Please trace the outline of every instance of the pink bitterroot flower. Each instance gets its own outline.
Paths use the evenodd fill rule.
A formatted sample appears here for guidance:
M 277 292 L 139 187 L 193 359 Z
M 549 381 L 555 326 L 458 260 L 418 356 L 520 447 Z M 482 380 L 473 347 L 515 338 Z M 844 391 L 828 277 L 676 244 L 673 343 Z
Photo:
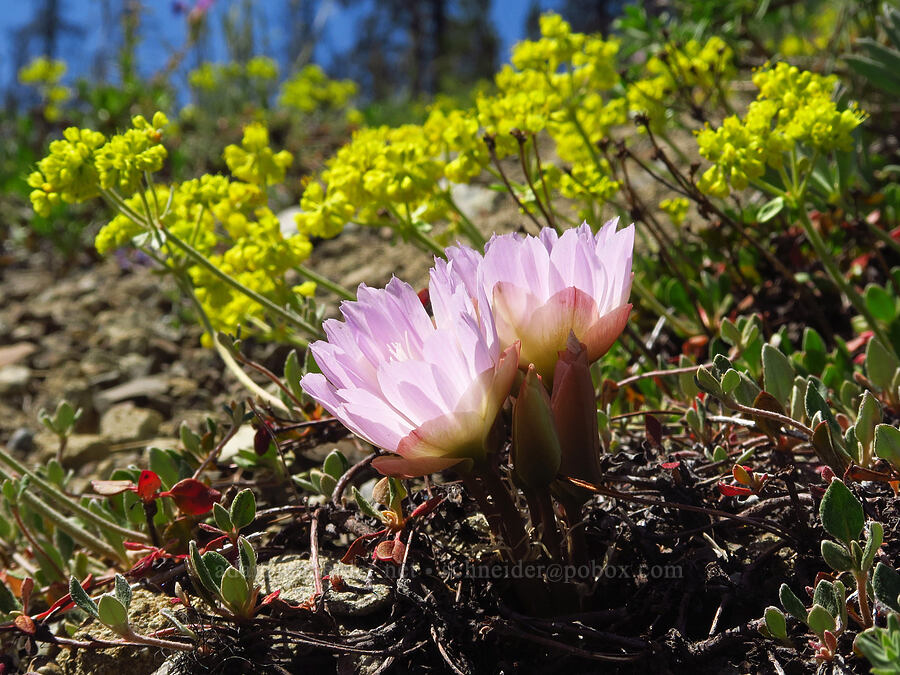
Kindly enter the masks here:
M 372 465 L 386 475 L 421 476 L 462 463 L 481 463 L 489 450 L 489 434 L 501 407 L 508 396 L 517 368 L 520 346 L 514 342 L 501 348 L 489 304 L 483 294 L 471 296 L 460 280 L 452 262 L 438 261 L 431 272 L 430 297 L 434 318 L 428 315 L 413 287 L 395 278 L 383 290 L 360 285 L 356 301 L 341 304 L 344 321 L 328 320 L 323 325 L 328 340 L 309 345 L 322 374 L 306 374 L 300 382 L 305 391 L 354 433 L 391 454 L 376 458 Z

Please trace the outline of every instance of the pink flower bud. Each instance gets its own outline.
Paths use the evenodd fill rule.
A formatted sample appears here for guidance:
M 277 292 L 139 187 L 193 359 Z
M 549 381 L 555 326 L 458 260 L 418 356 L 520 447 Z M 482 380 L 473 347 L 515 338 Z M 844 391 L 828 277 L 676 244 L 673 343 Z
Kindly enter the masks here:
M 596 485 L 600 479 L 599 459 L 601 452 L 594 387 L 590 371 L 587 348 L 570 333 L 566 349 L 560 352 L 554 375 L 550 404 L 558 435 L 562 453 L 560 472 L 566 476 L 580 479 Z

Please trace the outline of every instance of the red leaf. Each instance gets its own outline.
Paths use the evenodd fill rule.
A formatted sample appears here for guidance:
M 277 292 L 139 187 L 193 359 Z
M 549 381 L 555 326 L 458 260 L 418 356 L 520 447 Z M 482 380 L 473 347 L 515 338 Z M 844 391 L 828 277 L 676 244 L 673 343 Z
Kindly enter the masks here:
M 157 494 L 162 485 L 160 478 L 155 472 L 148 470 L 143 470 L 140 475 L 137 487 L 137 493 L 143 502 L 149 502 L 154 500 L 157 496 Z
M 365 538 L 361 537 L 353 541 L 348 549 L 340 561 L 345 564 L 352 564 L 356 557 L 364 555 L 366 550 L 365 547 Z
M 665 462 L 660 465 L 662 469 L 669 470 L 675 470 L 680 466 L 681 462 L 679 461 L 673 461 L 671 462 Z
M 444 497 L 434 497 L 417 506 L 410 515 L 410 519 L 418 517 L 423 517 L 429 514 L 440 505 L 440 503 L 444 501 Z
M 725 496 L 746 496 L 752 494 L 752 490 L 746 487 L 731 485 L 720 481 L 717 486 L 721 494 Z
M 95 493 L 102 496 L 113 496 L 128 490 L 132 490 L 136 489 L 132 481 L 124 480 L 92 480 L 91 485 Z
M 260 606 L 264 606 L 269 604 L 278 598 L 281 592 L 281 589 L 277 589 L 263 598 L 264 599 L 260 602 Z
M 406 546 L 398 539 L 381 541 L 376 547 L 373 555 L 377 559 L 383 562 L 393 562 L 398 565 L 401 564 L 405 555 Z
M 201 515 L 211 510 L 213 505 L 221 496 L 220 492 L 193 478 L 187 478 L 174 485 L 170 491 L 161 492 L 159 496 L 170 497 L 175 500 L 176 504 L 180 510 L 191 515 Z
M 29 635 L 34 635 L 36 631 L 35 623 L 30 616 L 26 614 L 22 614 L 15 617 L 14 622 L 15 625 L 20 631 Z

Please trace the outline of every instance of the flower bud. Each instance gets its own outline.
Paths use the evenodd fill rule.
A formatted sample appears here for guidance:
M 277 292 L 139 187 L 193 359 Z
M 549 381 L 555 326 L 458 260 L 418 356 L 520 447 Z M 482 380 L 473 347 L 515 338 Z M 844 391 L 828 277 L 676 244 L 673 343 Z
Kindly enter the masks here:
M 560 443 L 550 406 L 550 399 L 533 364 L 528 367 L 513 408 L 513 439 L 512 450 L 513 470 L 522 483 L 529 488 L 536 489 L 545 488 L 555 479 L 560 466 L 561 452 Z
M 594 389 L 586 347 L 570 333 L 565 351 L 559 352 L 559 359 L 555 370 L 550 405 L 561 449 L 560 473 L 595 484 L 600 480 L 599 458 L 601 451 Z

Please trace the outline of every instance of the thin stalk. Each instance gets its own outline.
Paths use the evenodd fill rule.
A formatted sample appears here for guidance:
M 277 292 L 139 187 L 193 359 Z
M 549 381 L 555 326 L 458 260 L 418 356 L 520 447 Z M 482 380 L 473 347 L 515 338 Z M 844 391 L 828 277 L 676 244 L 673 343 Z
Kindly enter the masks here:
M 450 207 L 460 218 L 460 227 L 470 242 L 477 247 L 482 248 L 487 241 L 481 232 L 459 207 L 448 190 L 443 192 L 442 196 Z
M 863 622 L 864 628 L 870 628 L 873 624 L 872 614 L 867 595 L 867 575 L 865 571 L 854 573 L 857 586 L 857 590 L 858 602 L 860 610 L 860 615 Z
M 496 153 L 495 142 L 492 138 L 485 136 L 484 140 L 489 152 L 491 159 L 495 165 L 500 178 L 519 208 L 534 224 L 540 233 L 542 226 L 531 211 L 523 204 L 516 193 L 502 168 Z
M 643 302 L 658 315 L 663 317 L 677 330 L 684 336 L 691 336 L 697 334 L 698 331 L 684 323 L 683 321 L 677 318 L 655 298 L 650 290 L 643 286 L 641 282 L 635 277 L 632 283 L 632 288 Z
M 887 245 L 897 253 L 900 254 L 900 242 L 896 241 L 891 235 L 880 227 L 864 219 L 866 225 L 870 232 Z
M 41 544 L 36 540 L 31 532 L 25 525 L 21 518 L 19 510 L 16 506 L 11 505 L 10 509 L 17 524 L 22 533 L 31 545 L 34 552 L 42 556 L 50 565 L 55 571 L 60 579 L 64 580 L 66 576 L 65 572 L 61 569 L 53 558 L 49 555 Z
M 525 146 L 526 138 L 524 134 L 515 136 L 518 142 L 520 163 L 525 177 L 539 210 L 541 211 L 549 226 L 554 227 L 553 219 L 545 208 L 536 188 L 531 176 L 531 172 L 527 164 L 527 160 L 525 152 Z
M 121 526 L 96 514 L 59 492 L 56 487 L 46 481 L 13 458 L 4 448 L 0 448 L 0 461 L 22 476 L 28 476 L 31 481 L 40 488 L 45 495 L 60 506 L 70 510 L 80 517 L 94 524 L 107 531 L 113 532 L 135 542 L 149 543 L 149 538 L 144 534 Z M 118 557 L 117 553 L 114 557 Z
M 317 273 L 303 265 L 297 265 L 295 268 L 302 276 L 331 291 L 343 299 L 350 300 L 355 300 L 356 296 L 349 290 L 337 283 Z
M 192 301 L 207 332 L 213 340 L 214 347 L 227 368 L 244 387 L 259 398 L 275 408 L 287 411 L 286 407 L 280 399 L 265 390 L 252 380 L 249 376 L 240 366 L 229 349 L 220 342 L 210 320 L 195 293 L 192 285 L 183 276 L 183 271 L 173 271 L 176 281 L 184 294 Z
M 407 214 L 406 218 L 402 217 L 394 208 L 388 205 L 387 207 L 389 211 L 403 228 L 400 234 L 408 234 L 413 240 L 417 242 L 426 250 L 440 257 L 444 258 L 444 253 L 443 249 L 437 242 L 414 225 L 410 216 L 408 204 L 405 205 Z
M 561 234 L 563 232 L 556 222 L 550 195 L 546 180 L 542 169 L 542 165 L 537 142 L 536 134 L 532 132 L 531 137 L 535 155 L 537 170 L 542 186 L 550 218 L 551 225 Z
M 112 560 L 117 560 L 127 564 L 127 558 L 120 552 L 94 534 L 89 532 L 76 523 L 67 518 L 62 514 L 49 506 L 43 501 L 31 493 L 23 493 L 22 500 L 31 510 L 52 523 L 60 530 L 65 532 L 76 542 L 94 553 Z
M 196 263 L 224 282 L 264 307 L 272 313 L 301 328 L 311 336 L 320 337 L 320 330 L 301 317 L 281 307 L 262 295 L 246 286 L 222 271 L 201 253 L 167 229 L 166 234 L 167 241 L 172 242 L 192 259 Z
M 515 559 L 524 559 L 529 547 L 528 537 L 523 524 L 522 514 L 511 498 L 510 494 L 499 475 L 490 467 L 484 467 L 478 474 L 483 481 L 485 488 L 499 511 L 508 544 L 511 546 Z

